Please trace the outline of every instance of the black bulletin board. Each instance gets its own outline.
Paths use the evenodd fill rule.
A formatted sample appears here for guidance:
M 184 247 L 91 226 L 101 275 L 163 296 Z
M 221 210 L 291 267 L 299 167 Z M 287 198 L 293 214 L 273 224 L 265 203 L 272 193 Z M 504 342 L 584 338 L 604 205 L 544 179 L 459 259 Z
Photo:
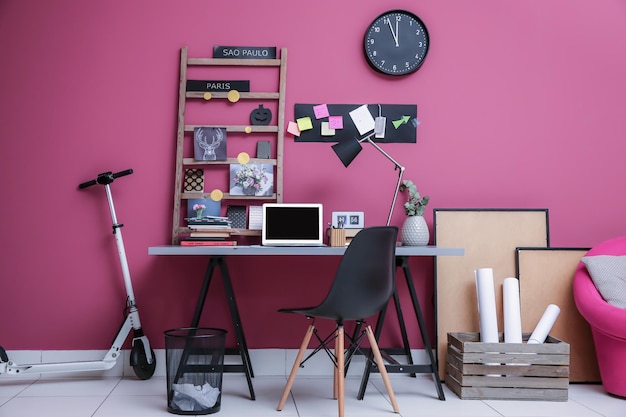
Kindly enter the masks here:
M 294 114 L 296 120 L 303 117 L 311 117 L 313 129 L 302 131 L 299 136 L 295 136 L 295 142 L 337 142 L 345 138 L 355 137 L 362 138 L 350 117 L 349 112 L 363 105 L 361 104 L 327 104 L 330 116 L 343 116 L 343 129 L 337 129 L 334 136 L 321 136 L 321 123 L 329 118 L 316 119 L 312 108 L 318 104 L 295 104 Z M 386 124 L 385 137 L 380 139 L 371 138 L 376 142 L 389 143 L 416 143 L 416 133 L 417 105 L 377 104 L 368 104 L 368 109 L 374 118 L 378 117 L 380 105 L 380 115 L 386 117 Z M 408 121 L 395 128 L 393 124 L 393 120 L 399 120 L 406 116 L 410 117 Z

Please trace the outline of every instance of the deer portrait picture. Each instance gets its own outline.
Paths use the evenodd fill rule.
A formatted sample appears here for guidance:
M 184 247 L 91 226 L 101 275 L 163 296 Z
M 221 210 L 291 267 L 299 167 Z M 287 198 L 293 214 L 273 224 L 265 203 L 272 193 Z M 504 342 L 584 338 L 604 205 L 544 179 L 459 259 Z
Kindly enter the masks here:
M 194 159 L 203 161 L 222 160 L 226 160 L 226 128 L 210 127 L 200 127 L 194 129 Z

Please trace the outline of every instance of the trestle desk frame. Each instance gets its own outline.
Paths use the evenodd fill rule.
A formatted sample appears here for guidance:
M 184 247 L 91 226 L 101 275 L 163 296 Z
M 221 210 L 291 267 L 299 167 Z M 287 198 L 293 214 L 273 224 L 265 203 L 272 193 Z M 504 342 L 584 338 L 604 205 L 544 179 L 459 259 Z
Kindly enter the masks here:
M 254 375 L 247 345 L 233 287 L 228 270 L 226 258 L 232 256 L 343 256 L 346 247 L 271 247 L 254 245 L 250 246 L 155 246 L 148 249 L 149 255 L 188 256 L 210 256 L 208 264 L 190 327 L 198 327 L 212 278 L 216 268 L 220 270 L 237 340 L 236 354 L 240 354 L 242 365 L 232 364 L 224 365 L 224 372 L 245 372 L 251 398 L 256 399 L 251 379 Z M 439 400 L 446 400 L 438 372 L 436 352 L 431 343 L 414 285 L 408 262 L 410 257 L 463 256 L 464 248 L 444 248 L 432 246 L 397 246 L 396 251 L 396 266 L 402 269 L 411 298 L 414 311 L 424 346 L 429 359 L 429 364 L 414 364 L 412 357 L 399 297 L 397 292 L 394 288 L 393 298 L 403 341 L 403 347 L 400 351 L 380 348 L 388 364 L 384 365 L 389 373 L 428 373 L 433 376 Z M 363 399 L 370 372 L 378 372 L 376 365 L 371 361 L 367 361 L 357 399 Z M 387 306 L 377 318 L 375 334 L 377 340 L 381 333 Z M 404 354 L 407 358 L 407 364 L 400 364 L 390 354 Z

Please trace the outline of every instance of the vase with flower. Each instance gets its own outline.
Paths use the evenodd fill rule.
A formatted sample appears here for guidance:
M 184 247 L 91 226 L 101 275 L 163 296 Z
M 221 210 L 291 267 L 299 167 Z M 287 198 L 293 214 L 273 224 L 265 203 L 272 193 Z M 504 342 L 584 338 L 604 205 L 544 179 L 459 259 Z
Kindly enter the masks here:
M 425 208 L 429 201 L 430 197 L 426 196 L 421 196 L 415 184 L 410 180 L 404 180 L 400 186 L 399 191 L 407 191 L 408 195 L 408 199 L 404 204 L 405 213 L 408 216 L 401 229 L 401 240 L 403 245 L 414 246 L 423 246 L 428 244 L 430 236 L 428 227 L 423 216 Z
M 203 213 L 206 208 L 207 207 L 203 204 L 196 204 L 192 207 L 194 211 L 195 209 L 196 214 L 196 218 L 202 218 Z

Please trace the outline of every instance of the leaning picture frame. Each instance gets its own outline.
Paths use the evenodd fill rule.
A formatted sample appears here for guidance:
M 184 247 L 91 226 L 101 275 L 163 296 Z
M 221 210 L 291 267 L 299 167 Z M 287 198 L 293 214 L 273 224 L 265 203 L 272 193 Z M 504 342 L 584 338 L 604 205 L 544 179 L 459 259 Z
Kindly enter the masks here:
M 549 304 L 556 304 L 560 310 L 559 316 L 550 331 L 550 335 L 567 342 L 570 346 L 569 381 L 575 383 L 596 383 L 601 381 L 591 329 L 586 321 L 577 309 L 572 288 L 574 275 L 582 257 L 589 251 L 589 247 L 578 248 L 572 247 L 518 247 L 515 254 L 516 274 L 519 280 L 520 294 L 520 306 L 522 314 L 522 331 L 531 332 L 535 327 Z
M 444 380 L 447 354 L 447 333 L 460 331 L 473 332 L 479 331 L 479 323 L 474 270 L 481 268 L 493 268 L 494 284 L 499 289 L 505 277 L 515 277 L 515 252 L 517 247 L 549 247 L 549 222 L 548 209 L 514 208 L 434 208 L 433 216 L 434 242 L 436 246 L 447 247 L 463 247 L 466 253 L 461 257 L 436 257 L 435 265 L 434 299 L 437 355 L 440 377 Z M 502 311 L 502 291 L 496 291 L 496 301 L 497 311 Z M 501 314 L 498 318 L 498 329 L 504 328 Z
M 272 196 L 274 191 L 273 187 L 274 181 L 274 166 L 271 164 L 263 164 L 252 163 L 248 164 L 230 164 L 230 182 L 229 193 L 233 196 Z

